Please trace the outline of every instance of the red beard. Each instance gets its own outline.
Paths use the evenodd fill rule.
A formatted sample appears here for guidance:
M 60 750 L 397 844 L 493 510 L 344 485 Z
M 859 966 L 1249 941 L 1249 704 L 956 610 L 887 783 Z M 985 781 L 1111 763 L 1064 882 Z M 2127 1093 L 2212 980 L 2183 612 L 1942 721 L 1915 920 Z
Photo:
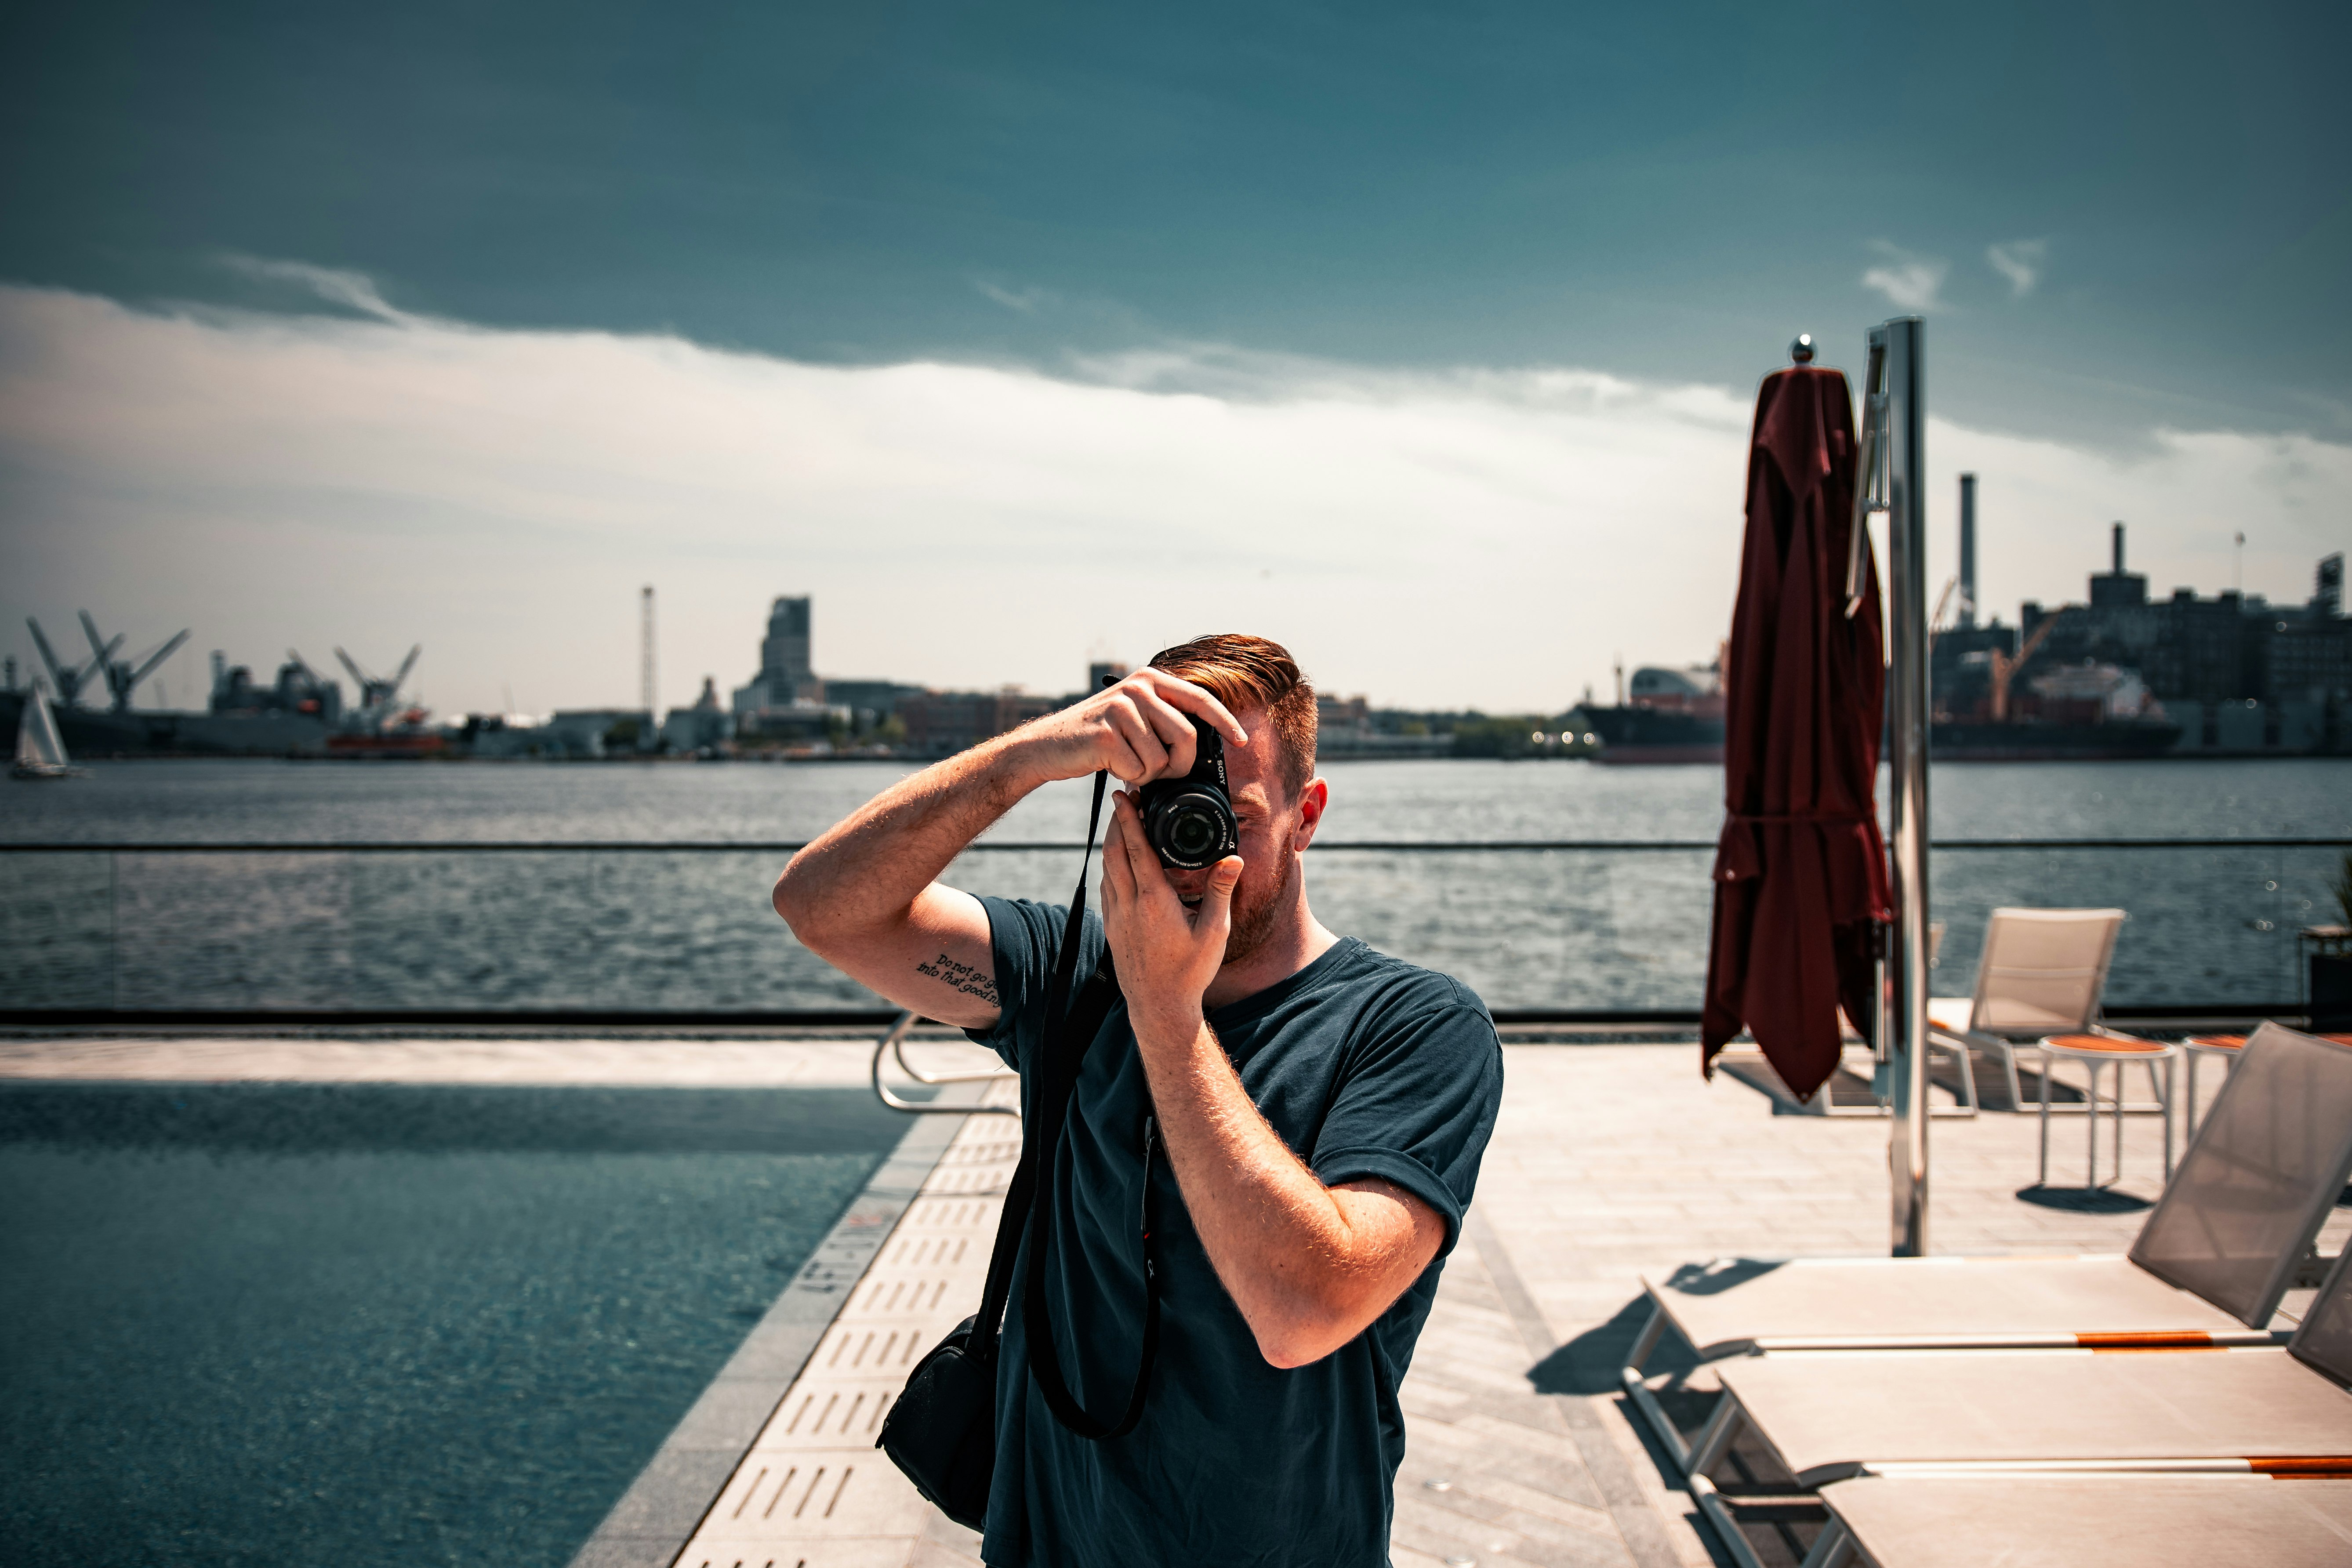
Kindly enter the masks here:
M 1245 884 L 1236 890 L 1223 961 L 1228 965 L 1243 961 L 1262 947 L 1268 939 L 1286 899 L 1293 869 L 1293 857 L 1285 851 L 1278 856 L 1278 871 L 1270 885 L 1252 894 Z

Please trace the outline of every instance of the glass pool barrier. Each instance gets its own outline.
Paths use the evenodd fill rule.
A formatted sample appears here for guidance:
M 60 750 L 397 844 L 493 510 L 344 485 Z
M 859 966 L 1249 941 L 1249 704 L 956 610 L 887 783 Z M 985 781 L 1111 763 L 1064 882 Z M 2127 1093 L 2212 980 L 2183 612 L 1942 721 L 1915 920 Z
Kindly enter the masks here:
M 800 947 L 769 907 L 769 889 L 795 843 L 443 843 L 0 845 L 0 1022 L 18 1026 L 151 1018 L 201 1022 L 551 1022 L 582 1026 L 886 1025 L 896 1011 Z M 1316 909 L 1326 923 L 1389 952 L 1454 973 L 1478 991 L 1503 1022 L 1694 1021 L 1706 963 L 1713 841 L 1321 842 L 1307 860 Z M 1936 844 L 1934 919 L 1947 925 L 1936 992 L 1966 992 L 1988 911 L 1997 906 L 2117 906 L 2129 911 L 2106 991 L 2111 1014 L 2294 1013 L 2303 995 L 2295 932 L 2336 918 L 2329 884 L 2352 840 L 2333 838 L 1968 839 Z M 947 879 L 978 892 L 1062 900 L 1077 846 L 981 841 L 952 865 Z

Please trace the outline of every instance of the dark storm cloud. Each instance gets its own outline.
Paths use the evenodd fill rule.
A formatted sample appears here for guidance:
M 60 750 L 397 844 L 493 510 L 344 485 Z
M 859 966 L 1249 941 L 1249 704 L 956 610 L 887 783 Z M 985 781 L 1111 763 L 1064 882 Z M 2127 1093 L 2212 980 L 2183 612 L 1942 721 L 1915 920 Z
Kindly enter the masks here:
M 393 308 L 509 326 L 656 330 L 799 358 L 877 363 L 915 357 L 1049 362 L 1176 338 L 1396 366 L 1561 364 L 1745 386 L 1800 326 L 1841 342 L 1888 310 L 1886 247 L 1937 268 L 1937 395 L 1957 418 L 2105 439 L 2159 424 L 2345 431 L 2352 401 L 2352 330 L 2336 280 L 2352 272 L 2352 107 L 2331 76 L 2352 37 L 2340 6 L 1975 6 L 1904 16 L 1843 5 L 1696 8 L 646 5 L 185 5 L 101 3 L 11 9 L 0 34 L 0 277 L 105 294 L 284 308 L 280 281 L 220 266 L 223 255 L 281 258 L 374 278 Z M 2046 244 L 2025 287 L 2010 262 L 2021 235 Z

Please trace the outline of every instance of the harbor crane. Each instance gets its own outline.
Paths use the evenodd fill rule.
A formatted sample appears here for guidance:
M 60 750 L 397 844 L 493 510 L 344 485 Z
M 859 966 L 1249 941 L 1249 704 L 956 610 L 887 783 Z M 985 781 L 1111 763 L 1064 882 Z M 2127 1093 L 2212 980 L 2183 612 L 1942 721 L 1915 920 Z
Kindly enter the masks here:
M 2033 655 L 2043 640 L 2057 625 L 2058 616 L 2051 615 L 2044 618 L 2014 656 L 2006 655 L 1998 648 L 1990 650 L 1990 712 L 1993 723 L 2007 721 L 2011 682 L 2019 670 Z
M 110 699 L 110 710 L 117 713 L 128 712 L 134 689 L 193 635 L 190 629 L 181 630 L 158 647 L 134 660 L 115 660 L 112 656 L 125 639 L 121 634 L 110 640 L 102 640 L 95 621 L 85 609 L 79 616 L 94 655 L 92 668 L 102 670 Z
M 89 664 L 79 666 L 60 662 L 37 620 L 28 616 L 27 623 L 37 647 L 58 694 L 58 705 L 65 710 L 78 707 L 81 689 L 89 678 L 104 667 L 122 640 L 120 637 L 99 651 Z
M 322 688 L 326 683 L 297 650 L 289 647 L 287 650 L 288 662 L 312 689 Z
M 57 703 L 62 710 L 79 708 L 81 695 L 94 677 L 102 677 L 115 712 L 128 711 L 133 690 L 191 636 L 184 629 L 152 651 L 133 660 L 118 660 L 115 657 L 125 640 L 125 634 L 104 639 L 88 611 L 81 611 L 79 616 L 93 655 L 88 662 L 80 665 L 61 661 L 37 620 L 27 616 L 27 625 L 42 661 L 58 693 Z
M 367 673 L 340 645 L 335 649 L 336 658 L 359 686 L 358 719 L 366 729 L 381 729 L 391 714 L 399 690 L 421 655 L 421 644 L 413 646 L 394 676 L 388 679 Z

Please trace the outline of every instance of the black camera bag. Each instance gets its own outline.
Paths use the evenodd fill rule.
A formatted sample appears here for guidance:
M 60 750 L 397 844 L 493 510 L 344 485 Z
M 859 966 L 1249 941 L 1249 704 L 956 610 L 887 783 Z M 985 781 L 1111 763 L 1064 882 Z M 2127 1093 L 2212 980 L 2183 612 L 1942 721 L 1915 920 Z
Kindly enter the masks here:
M 1022 1152 L 1007 1189 L 979 1312 L 962 1321 L 917 1363 L 876 1441 L 924 1497 L 959 1524 L 983 1530 L 995 1456 L 995 1401 L 1001 1332 L 1019 1246 L 1025 1234 L 1031 1251 L 1024 1313 L 1033 1372 L 1057 1421 L 1094 1441 L 1128 1433 L 1139 1421 L 1156 1347 L 1159 1313 L 1157 1279 L 1146 1254 L 1147 1312 L 1142 1355 L 1128 1409 L 1116 1427 L 1095 1423 L 1066 1389 L 1043 1303 L 1044 1207 L 1034 1200 L 1042 1179 L 1048 1192 L 1068 1102 L 1086 1053 L 1119 994 L 1108 954 L 1075 998 L 1070 996 L 1087 897 L 1084 866 L 1047 992 L 1034 1091 L 1024 1125 Z M 1097 773 L 1086 854 L 1089 861 L 1108 775 Z M 1156 1131 L 1147 1121 L 1144 1190 L 1149 1203 L 1150 1145 Z M 1148 1246 L 1149 1207 L 1142 1219 Z

